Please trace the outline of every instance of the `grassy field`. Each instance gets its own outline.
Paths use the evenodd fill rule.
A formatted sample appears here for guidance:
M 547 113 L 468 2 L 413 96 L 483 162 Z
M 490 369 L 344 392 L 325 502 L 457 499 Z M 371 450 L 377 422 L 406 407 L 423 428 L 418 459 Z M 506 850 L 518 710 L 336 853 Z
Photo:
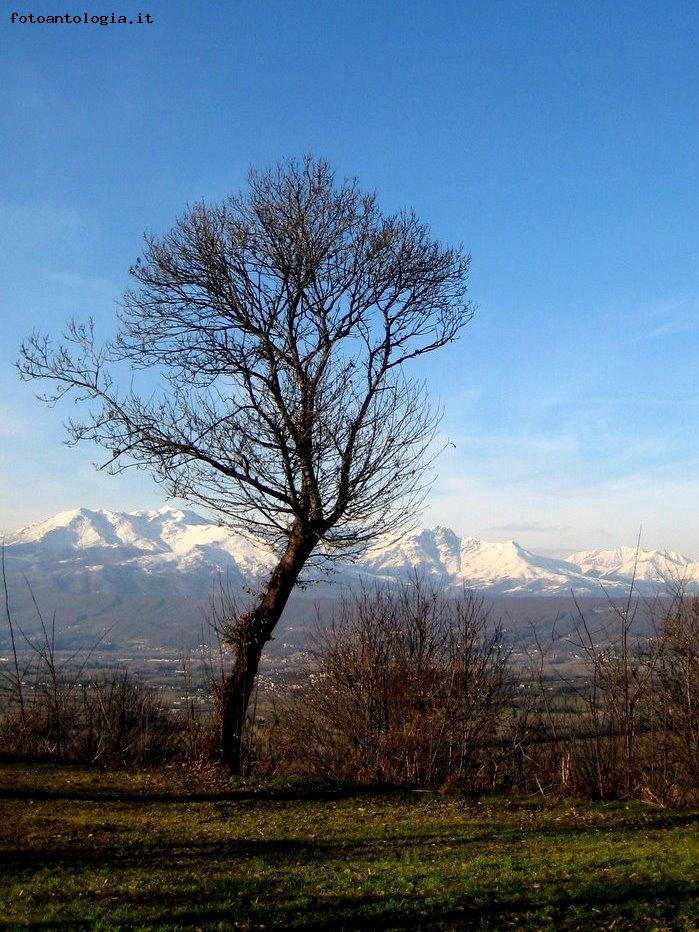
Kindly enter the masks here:
M 493 798 L 472 799 L 428 793 L 367 794 L 306 784 L 219 783 L 178 770 L 113 775 L 50 765 L 0 764 L 1 928 L 189 928 L 556 929 L 695 929 L 699 927 L 697 813 L 665 811 L 638 803 L 629 804 Z

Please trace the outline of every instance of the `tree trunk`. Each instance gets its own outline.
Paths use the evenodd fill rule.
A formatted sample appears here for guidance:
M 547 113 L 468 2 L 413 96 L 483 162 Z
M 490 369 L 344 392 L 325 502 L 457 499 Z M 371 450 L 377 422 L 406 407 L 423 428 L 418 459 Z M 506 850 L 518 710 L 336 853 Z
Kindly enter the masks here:
M 216 715 L 219 734 L 219 760 L 234 774 L 241 774 L 242 741 L 248 705 L 252 694 L 263 648 L 269 639 L 281 616 L 301 571 L 317 542 L 318 537 L 295 534 L 290 539 L 284 554 L 272 572 L 256 605 L 237 620 L 230 645 L 235 656 L 232 671 L 223 678 L 216 691 Z

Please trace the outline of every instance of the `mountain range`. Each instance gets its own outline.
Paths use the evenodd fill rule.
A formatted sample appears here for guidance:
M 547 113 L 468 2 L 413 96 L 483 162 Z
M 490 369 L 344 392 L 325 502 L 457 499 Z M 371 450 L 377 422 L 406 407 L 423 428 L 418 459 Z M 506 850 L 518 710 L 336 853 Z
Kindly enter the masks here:
M 5 564 L 11 614 L 27 638 L 40 637 L 39 607 L 48 626 L 55 622 L 57 648 L 70 652 L 100 642 L 100 651 L 146 657 L 193 648 L 210 637 L 205 618 L 222 578 L 239 599 L 254 591 L 273 563 L 273 556 L 264 546 L 191 511 L 168 507 L 155 511 L 125 513 L 81 508 L 61 513 L 9 535 L 5 541 Z M 691 591 L 699 591 L 699 563 L 671 551 L 641 550 L 632 547 L 575 553 L 562 560 L 535 554 L 511 540 L 499 543 L 459 536 L 447 527 L 432 527 L 408 534 L 397 543 L 376 542 L 357 563 L 340 565 L 331 576 L 311 568 L 306 575 L 306 587 L 295 591 L 269 650 L 281 660 L 307 647 L 319 617 L 332 615 L 338 596 L 360 580 L 373 584 L 403 580 L 417 573 L 447 587 L 471 587 L 491 600 L 494 611 L 508 619 L 507 627 L 525 630 L 534 621 L 542 632 L 550 630 L 552 622 L 571 625 L 578 611 L 571 592 L 594 612 L 609 610 L 608 596 L 622 598 L 627 592 L 636 567 L 636 590 L 643 593 L 662 592 L 672 580 L 685 579 Z M 8 630 L 0 624 L 0 646 L 6 654 L 9 645 Z
M 23 618 L 31 609 L 25 580 L 29 581 L 41 604 L 56 610 L 75 627 L 117 620 L 137 638 L 140 632 L 176 631 L 184 618 L 200 618 L 221 573 L 232 587 L 253 586 L 271 567 L 274 557 L 264 546 L 191 511 L 168 507 L 155 511 L 124 513 L 82 508 L 61 513 L 9 535 L 5 543 L 6 572 L 14 607 Z M 311 596 L 332 600 L 344 586 L 358 580 L 388 582 L 404 579 L 414 573 L 428 576 L 446 586 L 468 586 L 494 598 L 568 596 L 588 597 L 619 596 L 627 592 L 635 571 L 635 587 L 639 592 L 662 592 L 672 581 L 683 579 L 690 590 L 699 591 L 699 563 L 675 552 L 624 547 L 602 551 L 582 551 L 561 559 L 537 555 L 512 540 L 500 543 L 459 536 L 445 526 L 417 530 L 396 543 L 376 542 L 357 563 L 340 565 L 332 575 L 316 574 Z

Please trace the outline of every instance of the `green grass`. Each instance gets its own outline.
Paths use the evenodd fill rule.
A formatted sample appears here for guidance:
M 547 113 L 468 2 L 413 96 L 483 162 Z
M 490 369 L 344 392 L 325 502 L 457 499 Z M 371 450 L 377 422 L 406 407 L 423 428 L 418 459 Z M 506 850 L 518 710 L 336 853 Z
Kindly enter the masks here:
M 489 798 L 477 800 L 429 793 L 369 794 L 308 784 L 217 783 L 180 770 L 115 774 L 46 765 L 0 764 L 0 928 L 256 928 L 260 927 L 408 929 L 420 928 L 557 929 L 698 929 L 697 862 L 699 855 L 696 815 L 631 804 Z

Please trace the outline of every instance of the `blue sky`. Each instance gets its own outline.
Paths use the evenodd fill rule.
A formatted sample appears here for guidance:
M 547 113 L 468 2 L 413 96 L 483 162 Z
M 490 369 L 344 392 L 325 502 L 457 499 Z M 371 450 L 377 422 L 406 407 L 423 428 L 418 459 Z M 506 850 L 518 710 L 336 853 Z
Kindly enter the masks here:
M 514 537 L 534 550 L 556 552 L 634 542 L 641 524 L 646 546 L 669 546 L 699 558 L 699 452 L 697 366 L 699 343 L 699 68 L 697 3 L 580 0 L 484 2 L 260 2 L 146 2 L 141 8 L 125 0 L 115 12 L 150 12 L 155 23 L 141 26 L 11 25 L 7 6 L 0 27 L 1 128 L 0 265 L 3 283 L 0 331 L 0 528 L 9 529 L 76 505 L 132 509 L 162 505 L 160 493 L 145 474 L 110 477 L 91 469 L 97 450 L 63 448 L 61 421 L 70 411 L 43 408 L 11 369 L 18 342 L 33 326 L 56 331 L 69 314 L 93 315 L 106 336 L 144 230 L 164 231 L 188 201 L 219 198 L 243 183 L 247 168 L 311 150 L 378 193 L 386 210 L 412 205 L 442 240 L 464 243 L 473 256 L 472 294 L 480 309 L 460 341 L 419 370 L 445 408 L 443 433 L 457 445 L 442 457 L 424 520 L 449 524 L 461 533 L 500 539 Z M 17 12 L 61 12 L 20 6 Z

